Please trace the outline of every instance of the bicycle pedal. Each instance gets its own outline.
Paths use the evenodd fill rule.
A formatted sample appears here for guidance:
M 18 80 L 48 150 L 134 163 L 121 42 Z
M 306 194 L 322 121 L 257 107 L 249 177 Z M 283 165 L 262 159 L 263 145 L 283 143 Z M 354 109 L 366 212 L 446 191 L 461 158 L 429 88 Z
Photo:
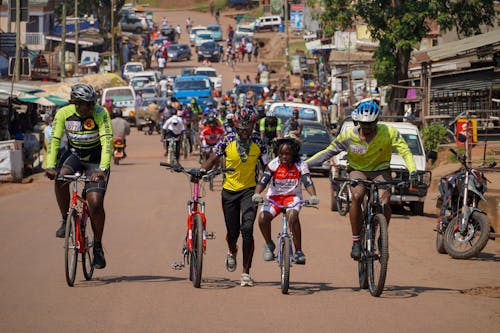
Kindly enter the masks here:
M 216 238 L 216 236 L 215 232 L 207 232 L 206 235 L 206 239 L 208 240 L 212 240 Z
M 181 263 L 175 262 L 171 265 L 172 267 L 172 269 L 177 270 L 181 270 L 185 267 L 184 263 Z

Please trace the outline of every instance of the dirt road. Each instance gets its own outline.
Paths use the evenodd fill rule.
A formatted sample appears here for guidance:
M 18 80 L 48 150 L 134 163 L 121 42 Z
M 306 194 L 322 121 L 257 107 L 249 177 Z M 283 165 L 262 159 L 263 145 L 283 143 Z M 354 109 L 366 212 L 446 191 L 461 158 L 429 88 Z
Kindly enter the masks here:
M 128 157 L 122 165 L 113 168 L 105 203 L 107 215 L 104 244 L 108 265 L 105 270 L 95 272 L 93 281 L 85 282 L 79 266 L 75 287 L 67 288 L 64 276 L 63 241 L 54 237 L 59 220 L 51 181 L 37 175 L 32 184 L 9 186 L 9 192 L 0 196 L 0 262 L 2 266 L 0 277 L 0 332 L 321 332 L 472 332 L 500 332 L 500 244 L 489 241 L 480 258 L 458 262 L 434 251 L 434 233 L 435 217 L 430 213 L 422 218 L 395 213 L 390 228 L 390 259 L 386 289 L 380 298 L 372 298 L 367 291 L 359 291 L 357 281 L 357 265 L 349 258 L 350 234 L 347 218 L 329 211 L 329 192 L 327 178 L 314 178 L 321 202 L 319 210 L 305 209 L 301 213 L 303 224 L 303 247 L 307 257 L 306 266 L 292 266 L 290 294 L 282 296 L 279 286 L 279 272 L 276 263 L 262 261 L 263 240 L 256 225 L 255 230 L 255 253 L 252 271 L 257 286 L 250 288 L 239 287 L 240 269 L 231 274 L 223 268 L 226 251 L 224 223 L 220 205 L 220 178 L 216 183 L 216 191 L 203 193 L 207 206 L 208 229 L 216 233 L 216 239 L 208 242 L 201 289 L 193 289 L 186 271 L 171 270 L 171 264 L 181 259 L 180 253 L 185 225 L 185 205 L 190 193 L 185 176 L 168 172 L 158 166 L 163 157 L 158 135 L 146 136 L 134 130 L 129 140 Z M 172 21 L 185 19 L 186 12 L 175 12 L 168 15 Z M 197 23 L 209 22 L 206 14 L 191 14 Z M 197 167 L 197 156 L 192 156 L 184 165 Z M 222 70 L 226 83 L 231 73 L 222 65 L 216 66 Z M 278 224 L 276 220 L 273 225 L 273 235 L 277 234 Z

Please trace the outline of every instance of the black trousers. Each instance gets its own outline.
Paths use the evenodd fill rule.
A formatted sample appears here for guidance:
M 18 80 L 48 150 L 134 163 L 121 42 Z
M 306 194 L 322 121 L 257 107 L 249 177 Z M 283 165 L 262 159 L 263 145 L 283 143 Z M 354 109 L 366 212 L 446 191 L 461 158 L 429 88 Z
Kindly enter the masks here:
M 231 191 L 224 189 L 222 191 L 222 204 L 227 232 L 226 240 L 228 244 L 229 250 L 234 254 L 237 250 L 237 242 L 241 231 L 243 241 L 243 266 L 245 271 L 249 271 L 252 261 L 254 250 L 253 226 L 256 215 L 257 209 L 256 205 L 252 201 L 252 196 L 255 192 L 255 186 L 241 191 Z

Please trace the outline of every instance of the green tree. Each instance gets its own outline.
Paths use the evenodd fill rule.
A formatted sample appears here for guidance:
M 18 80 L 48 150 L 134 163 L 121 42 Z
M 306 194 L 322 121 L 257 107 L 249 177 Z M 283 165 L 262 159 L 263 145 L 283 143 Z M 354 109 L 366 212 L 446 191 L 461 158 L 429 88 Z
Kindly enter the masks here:
M 455 27 L 459 37 L 470 36 L 481 32 L 480 27 L 484 25 L 493 27 L 498 13 L 495 8 L 496 1 L 491 0 L 364 0 L 360 1 L 338 0 L 321 0 L 321 5 L 324 10 L 319 14 L 325 34 L 332 36 L 335 32 L 352 26 L 359 21 L 367 24 L 372 37 L 381 44 L 374 54 L 375 61 L 373 69 L 376 78 L 380 85 L 393 84 L 399 84 L 400 81 L 408 78 L 408 67 L 412 50 L 418 47 L 422 39 L 429 31 L 428 20 L 435 20 L 440 26 L 441 31 L 448 31 Z M 395 102 L 397 97 L 404 97 L 406 89 L 391 89 L 391 109 L 402 113 L 402 106 Z M 317 6 L 317 0 L 308 0 L 308 6 Z

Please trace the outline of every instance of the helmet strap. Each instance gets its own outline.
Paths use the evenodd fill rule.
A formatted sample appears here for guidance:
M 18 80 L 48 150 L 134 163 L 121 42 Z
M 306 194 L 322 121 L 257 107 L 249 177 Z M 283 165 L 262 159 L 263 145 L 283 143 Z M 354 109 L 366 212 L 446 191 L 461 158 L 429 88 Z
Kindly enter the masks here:
M 237 151 L 239 155 L 242 162 L 246 162 L 248 158 L 249 154 L 251 140 L 249 138 L 246 140 L 241 140 L 241 139 L 238 134 L 237 136 L 236 134 L 236 143 Z

